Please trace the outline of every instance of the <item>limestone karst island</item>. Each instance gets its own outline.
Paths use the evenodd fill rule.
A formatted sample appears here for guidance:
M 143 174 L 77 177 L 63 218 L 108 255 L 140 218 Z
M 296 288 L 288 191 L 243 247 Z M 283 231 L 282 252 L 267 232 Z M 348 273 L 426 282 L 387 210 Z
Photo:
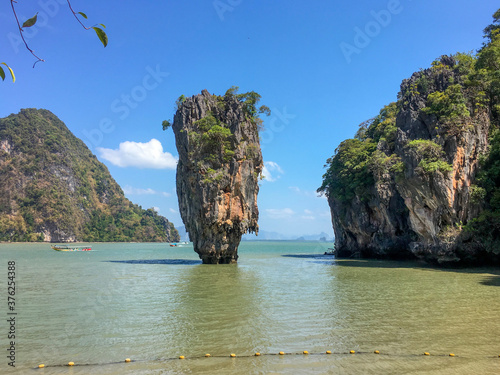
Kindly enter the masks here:
M 421 70 L 402 82 L 397 101 L 382 108 L 378 116 L 361 124 L 354 138 L 343 141 L 337 148 L 335 153 L 327 162 L 323 183 L 318 191 L 327 194 L 335 235 L 335 254 L 342 257 L 420 259 L 436 264 L 500 264 L 500 27 L 498 23 L 500 12 L 494 15 L 495 23 L 485 29 L 486 41 L 477 54 L 461 53 L 436 59 L 429 68 Z
M 257 205 L 258 183 L 264 167 L 260 148 L 258 130 L 262 120 L 258 117 L 259 113 L 269 113 L 269 109 L 263 105 L 257 110 L 256 105 L 260 99 L 260 95 L 254 92 L 239 94 L 234 86 L 223 96 L 212 95 L 205 89 L 201 94 L 188 98 L 180 97 L 173 124 L 179 158 L 177 169 L 177 192 L 181 216 L 192 241 L 194 248 L 205 264 L 234 263 L 238 260 L 237 252 L 242 234 L 254 232 L 258 233 L 258 219 L 259 213 Z

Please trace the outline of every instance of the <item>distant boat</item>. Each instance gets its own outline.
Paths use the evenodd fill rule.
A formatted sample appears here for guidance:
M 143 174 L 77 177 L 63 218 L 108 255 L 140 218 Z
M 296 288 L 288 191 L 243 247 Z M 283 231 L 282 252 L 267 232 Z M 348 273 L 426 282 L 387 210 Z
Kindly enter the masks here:
M 333 248 L 328 248 L 328 251 L 324 252 L 324 255 L 336 255 L 335 253 L 335 249 Z
M 87 246 L 75 246 L 71 247 L 66 245 L 51 245 L 52 249 L 56 251 L 90 251 L 92 250 L 91 247 Z
M 189 245 L 189 242 L 182 242 L 178 243 L 174 243 L 170 244 L 170 247 L 184 247 L 185 245 Z

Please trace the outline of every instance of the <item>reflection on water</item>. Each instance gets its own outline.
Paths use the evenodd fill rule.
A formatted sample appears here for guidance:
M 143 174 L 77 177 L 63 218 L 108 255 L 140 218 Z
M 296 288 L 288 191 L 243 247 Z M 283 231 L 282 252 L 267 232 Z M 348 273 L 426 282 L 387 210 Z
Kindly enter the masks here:
M 500 272 L 494 269 L 438 270 L 418 263 L 350 260 L 339 260 L 323 255 L 329 244 L 286 242 L 252 242 L 241 244 L 239 265 L 203 266 L 191 248 L 169 248 L 162 244 L 94 244 L 95 252 L 56 253 L 44 244 L 1 245 L 2 259 L 16 260 L 18 289 L 16 297 L 18 313 L 17 368 L 9 370 L 6 363 L 0 363 L 0 369 L 8 373 L 32 373 L 31 368 L 39 364 L 65 364 L 70 361 L 95 365 L 70 368 L 66 366 L 45 368 L 44 374 L 254 374 L 264 373 L 291 374 L 360 373 L 383 374 L 424 373 L 429 374 L 491 374 L 500 372 L 499 350 Z M 311 352 L 309 356 L 299 355 L 252 357 L 255 351 L 275 354 L 282 350 L 289 353 Z M 123 364 L 127 356 L 137 362 Z M 423 357 L 423 351 L 431 352 L 435 356 Z M 185 361 L 177 360 L 179 355 L 187 356 Z M 322 354 L 329 349 L 335 354 Z M 376 348 L 382 355 L 372 354 Z M 228 358 L 234 352 L 238 358 Z M 347 354 L 354 349 L 358 354 Z M 207 352 L 214 357 L 205 358 Z
M 254 351 L 266 345 L 266 334 L 261 317 L 266 315 L 262 308 L 261 298 L 262 290 L 262 282 L 256 275 L 253 269 L 249 267 L 229 265 L 213 266 L 200 265 L 191 268 L 183 275 L 180 281 L 181 288 L 177 294 L 178 308 L 177 312 L 180 318 L 180 324 L 183 328 L 180 334 L 173 338 L 174 342 L 183 342 L 183 352 L 188 352 L 192 355 L 201 355 L 208 353 L 215 355 L 228 355 L 232 352 L 243 352 Z

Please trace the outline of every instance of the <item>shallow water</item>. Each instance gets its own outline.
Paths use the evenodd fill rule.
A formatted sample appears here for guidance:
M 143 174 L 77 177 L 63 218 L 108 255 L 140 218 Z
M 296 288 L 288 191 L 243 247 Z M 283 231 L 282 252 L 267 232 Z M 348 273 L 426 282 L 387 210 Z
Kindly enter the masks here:
M 238 265 L 207 266 L 201 264 L 191 246 L 172 248 L 165 244 L 94 244 L 92 252 L 55 252 L 46 244 L 0 244 L 3 324 L 2 349 L 7 353 L 7 261 L 16 261 L 16 369 L 9 368 L 6 356 L 0 361 L 0 370 L 7 373 L 74 374 L 423 374 L 500 374 L 500 269 L 437 270 L 417 263 L 377 261 L 338 260 L 322 255 L 330 244 L 310 242 L 243 242 L 240 247 Z M 70 361 L 78 365 L 71 368 L 64 365 Z M 47 368 L 32 370 L 43 362 Z M 124 363 L 124 358 L 131 358 L 134 362 Z M 292 354 L 277 355 L 281 351 Z

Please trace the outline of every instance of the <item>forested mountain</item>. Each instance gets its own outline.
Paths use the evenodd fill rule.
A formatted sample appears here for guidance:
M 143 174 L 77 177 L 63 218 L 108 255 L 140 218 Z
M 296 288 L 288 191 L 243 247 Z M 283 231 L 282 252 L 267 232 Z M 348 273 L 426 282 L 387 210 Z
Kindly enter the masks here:
M 122 190 L 112 177 L 104 164 L 100 163 L 83 142 L 72 134 L 63 122 L 48 110 L 24 109 L 19 113 L 0 119 L 0 241 L 35 241 L 58 242 L 85 241 L 137 241 L 144 242 L 167 241 L 179 241 L 178 232 L 168 220 L 151 209 L 145 210 L 126 199 Z

